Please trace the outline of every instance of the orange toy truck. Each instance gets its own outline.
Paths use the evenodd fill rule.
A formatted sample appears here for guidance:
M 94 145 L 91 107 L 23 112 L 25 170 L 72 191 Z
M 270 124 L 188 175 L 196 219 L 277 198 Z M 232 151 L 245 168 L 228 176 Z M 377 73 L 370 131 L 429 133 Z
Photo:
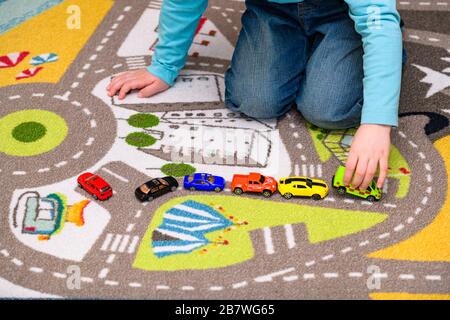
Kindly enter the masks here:
M 260 174 L 252 172 L 248 175 L 242 175 L 234 174 L 231 185 L 231 191 L 236 194 L 239 195 L 246 192 L 261 193 L 266 197 L 270 197 L 274 193 L 277 191 L 277 181 L 272 177 L 267 177 Z

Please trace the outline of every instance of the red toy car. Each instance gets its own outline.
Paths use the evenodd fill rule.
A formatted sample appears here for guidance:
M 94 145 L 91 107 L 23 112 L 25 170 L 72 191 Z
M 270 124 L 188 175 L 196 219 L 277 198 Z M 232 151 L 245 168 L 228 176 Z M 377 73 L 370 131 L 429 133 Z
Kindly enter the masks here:
M 94 199 L 99 200 L 106 200 L 113 196 L 113 191 L 110 185 L 104 180 L 100 176 L 87 172 L 79 176 L 77 180 L 79 187 L 83 189 L 90 194 L 93 195 Z
M 277 181 L 272 177 L 266 177 L 258 173 L 251 173 L 248 175 L 234 175 L 232 180 L 231 187 L 231 191 L 236 194 L 239 195 L 245 192 L 262 193 L 265 197 L 269 197 L 277 191 Z

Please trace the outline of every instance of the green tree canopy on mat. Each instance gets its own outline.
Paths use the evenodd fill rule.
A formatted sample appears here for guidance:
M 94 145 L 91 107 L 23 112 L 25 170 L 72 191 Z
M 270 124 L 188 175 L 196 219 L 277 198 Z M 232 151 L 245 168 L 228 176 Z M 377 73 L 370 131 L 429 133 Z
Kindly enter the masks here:
M 159 119 L 156 115 L 140 113 L 130 116 L 127 121 L 129 125 L 134 127 L 141 128 L 146 128 L 153 127 L 159 124 Z
M 156 139 L 150 135 L 146 133 L 140 132 L 133 132 L 128 135 L 125 139 L 126 142 L 130 145 L 137 147 L 147 147 L 153 145 L 156 141 Z
M 165 174 L 170 176 L 179 177 L 186 175 L 189 175 L 195 173 L 196 169 L 196 168 L 190 165 L 182 163 L 177 164 L 175 163 L 168 163 L 170 164 L 166 164 L 161 167 L 161 171 Z

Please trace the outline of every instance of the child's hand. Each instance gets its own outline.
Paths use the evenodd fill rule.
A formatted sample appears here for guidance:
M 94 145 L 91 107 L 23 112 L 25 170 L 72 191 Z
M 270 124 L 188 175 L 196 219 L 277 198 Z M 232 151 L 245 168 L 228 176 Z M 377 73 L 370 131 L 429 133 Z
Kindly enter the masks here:
M 344 178 L 344 183 L 353 187 L 363 189 L 367 188 L 376 173 L 379 166 L 379 175 L 377 185 L 380 189 L 382 187 L 386 178 L 388 171 L 388 162 L 390 147 L 390 136 L 391 126 L 372 124 L 363 124 L 358 129 L 354 137 L 346 165 L 346 170 Z
M 149 97 L 166 90 L 170 87 L 168 84 L 162 80 L 153 75 L 145 69 L 139 69 L 139 70 L 123 72 L 112 79 L 111 83 L 107 87 L 108 95 L 112 97 L 119 91 L 119 100 L 124 99 L 127 93 L 132 90 L 136 89 L 140 89 L 138 95 L 140 98 Z

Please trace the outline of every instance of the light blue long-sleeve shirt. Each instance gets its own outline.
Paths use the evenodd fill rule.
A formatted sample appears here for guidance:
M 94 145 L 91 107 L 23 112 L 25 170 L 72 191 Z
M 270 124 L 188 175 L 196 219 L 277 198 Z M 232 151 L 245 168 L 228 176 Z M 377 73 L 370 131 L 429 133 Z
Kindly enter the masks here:
M 361 35 L 364 52 L 363 62 L 364 76 L 363 82 L 364 94 L 364 104 L 362 110 L 361 124 L 380 124 L 398 126 L 398 110 L 400 91 L 402 67 L 402 35 L 400 27 L 400 19 L 395 0 L 345 0 L 349 7 L 349 15 L 355 24 L 355 30 Z M 200 19 L 207 7 L 209 0 L 164 0 L 161 11 L 159 26 L 159 41 L 155 49 L 151 64 L 147 70 L 170 85 L 174 84 L 176 78 L 185 64 L 188 51 L 191 45 Z M 268 0 L 277 3 L 298 3 L 304 0 Z

